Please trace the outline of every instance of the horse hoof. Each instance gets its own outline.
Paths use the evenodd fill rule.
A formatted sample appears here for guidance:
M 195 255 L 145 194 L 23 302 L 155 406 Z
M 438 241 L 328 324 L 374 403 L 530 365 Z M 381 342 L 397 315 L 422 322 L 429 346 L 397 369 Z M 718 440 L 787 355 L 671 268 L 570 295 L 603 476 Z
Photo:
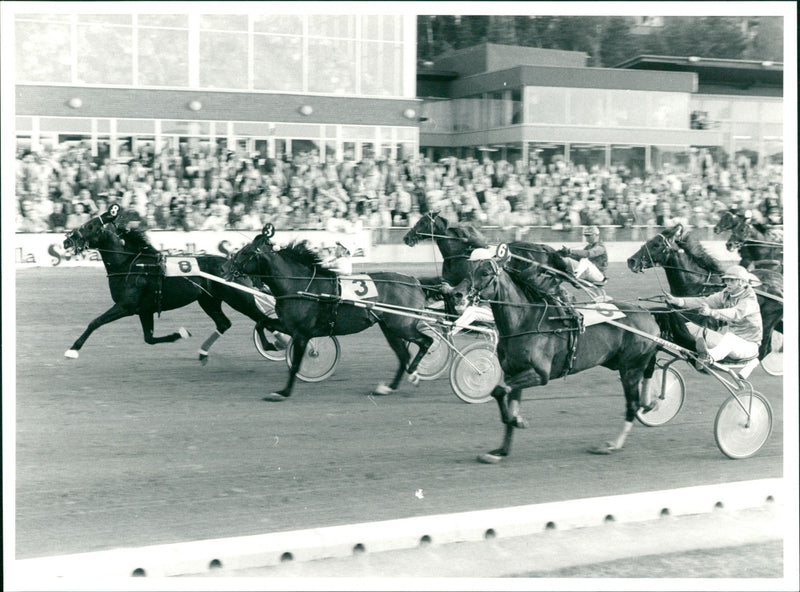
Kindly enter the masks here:
M 416 387 L 418 387 L 420 383 L 420 378 L 419 374 L 416 371 L 411 374 L 409 374 L 408 378 L 409 382 Z
M 205 366 L 208 362 L 208 355 L 204 353 L 200 353 L 198 358 L 201 364 L 201 365 Z
M 373 395 L 382 396 L 389 395 L 395 392 L 395 389 L 390 388 L 388 385 L 383 384 L 379 384 L 372 393 Z
M 288 395 L 282 395 L 278 393 L 271 393 L 261 399 L 264 401 L 275 402 L 279 402 L 284 401 L 288 399 Z
M 77 359 L 79 356 L 79 352 L 76 350 L 71 349 L 66 351 L 64 355 L 66 358 L 73 359 Z
M 601 445 L 592 447 L 588 449 L 589 453 L 600 455 L 610 455 L 622 449 L 616 447 L 615 445 L 609 442 L 606 442 Z
M 178 331 L 180 337 L 185 339 L 191 337 L 191 333 L 183 327 L 180 327 Z
M 482 454 L 477 457 L 477 461 L 484 464 L 497 464 L 506 458 L 506 455 L 492 452 Z
M 517 416 L 512 419 L 511 425 L 516 428 L 523 429 L 527 428 L 528 427 L 528 423 L 527 422 L 524 418 Z

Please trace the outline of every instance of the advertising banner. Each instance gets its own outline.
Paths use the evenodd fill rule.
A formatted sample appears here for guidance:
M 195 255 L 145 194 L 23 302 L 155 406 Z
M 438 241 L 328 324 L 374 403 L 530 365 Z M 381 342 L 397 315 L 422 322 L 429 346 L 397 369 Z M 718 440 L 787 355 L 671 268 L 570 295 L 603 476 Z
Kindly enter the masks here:
M 226 256 L 230 255 L 252 240 L 259 233 L 255 231 L 192 232 L 172 231 L 148 231 L 147 236 L 154 247 L 168 255 L 188 255 L 211 254 Z M 102 265 L 100 254 L 95 250 L 88 250 L 78 255 L 63 249 L 64 234 L 25 234 L 17 233 L 15 237 L 15 264 L 19 266 L 43 266 L 50 267 Z M 357 233 L 341 233 L 325 231 L 278 231 L 272 239 L 273 245 L 284 246 L 294 240 L 308 240 L 311 247 L 316 250 L 333 248 L 338 241 L 350 251 L 353 264 L 369 261 L 371 249 L 371 231 L 365 230 Z

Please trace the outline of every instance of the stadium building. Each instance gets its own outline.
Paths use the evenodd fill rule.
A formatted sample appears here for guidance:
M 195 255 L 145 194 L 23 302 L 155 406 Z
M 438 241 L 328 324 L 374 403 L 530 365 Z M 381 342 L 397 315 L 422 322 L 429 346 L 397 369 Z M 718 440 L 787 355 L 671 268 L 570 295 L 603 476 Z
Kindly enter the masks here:
M 624 165 L 639 173 L 668 164 L 684 167 L 706 154 L 725 166 L 731 158 L 748 157 L 751 165 L 782 162 L 783 65 L 779 63 L 687 57 L 639 56 L 613 68 L 586 67 L 586 53 L 490 44 L 460 50 L 419 65 L 417 95 L 423 98 L 420 142 L 423 152 L 432 159 L 450 156 L 501 159 L 524 162 L 537 158 L 548 165 L 558 158 L 588 167 Z
M 360 160 L 366 156 L 403 159 L 421 152 L 433 159 L 449 156 L 501 159 L 526 163 L 533 158 L 548 164 L 560 159 L 588 166 L 625 165 L 636 174 L 668 164 L 680 167 L 692 166 L 707 155 L 723 165 L 745 156 L 753 166 L 782 160 L 782 63 L 685 57 L 640 56 L 613 68 L 588 68 L 585 53 L 488 44 L 461 50 L 422 64 L 416 63 L 416 15 L 147 14 L 88 14 L 90 3 L 79 13 L 15 13 L 16 131 L 18 150 L 77 141 L 88 142 L 95 158 L 114 158 L 129 152 L 243 152 L 264 159 L 317 151 L 321 159 Z
M 77 13 L 15 14 L 16 128 L 18 148 L 33 148 L 72 141 L 89 141 L 94 157 L 114 159 L 126 152 L 173 150 L 181 152 L 247 152 L 265 159 L 317 150 L 321 159 L 358 160 L 367 155 L 401 158 L 418 154 L 418 103 L 415 97 L 416 49 L 416 21 L 412 15 L 146 14 L 88 14 L 90 4 Z

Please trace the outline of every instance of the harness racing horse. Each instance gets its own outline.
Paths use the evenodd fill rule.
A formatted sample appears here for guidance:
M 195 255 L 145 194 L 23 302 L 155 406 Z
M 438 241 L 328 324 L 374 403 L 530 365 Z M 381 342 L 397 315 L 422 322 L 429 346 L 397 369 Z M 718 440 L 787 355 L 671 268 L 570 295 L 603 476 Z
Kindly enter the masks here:
M 247 275 L 265 281 L 276 300 L 276 312 L 287 328 L 284 332 L 292 336 L 292 361 L 288 382 L 284 388 L 263 399 L 271 401 L 281 401 L 289 397 L 308 342 L 313 337 L 358 333 L 377 323 L 399 360 L 399 367 L 391 383 L 378 385 L 373 394 L 386 395 L 396 390 L 404 371 L 415 385 L 419 379 L 415 370 L 433 342 L 433 337 L 420 331 L 418 318 L 402 314 L 403 310 L 420 310 L 425 308 L 425 295 L 419 282 L 415 277 L 393 272 L 372 272 L 355 276 L 342 276 L 342 286 L 351 285 L 348 298 L 340 297 L 340 281 L 335 272 L 320 266 L 320 257 L 308 248 L 306 241 L 294 242 L 279 250 L 274 249 L 269 239 L 274 235 L 274 228 L 268 223 L 261 234 L 238 251 L 232 259 L 232 273 Z M 414 343 L 420 348 L 411 363 L 405 341 Z M 399 312 L 385 312 L 394 307 Z
M 471 266 L 470 255 L 476 248 L 488 248 L 488 243 L 481 233 L 468 224 L 451 224 L 448 219 L 437 212 L 426 212 L 402 238 L 406 245 L 413 247 L 421 241 L 428 239 L 434 240 L 443 258 L 441 279 L 452 286 L 456 286 L 469 278 Z M 567 277 L 572 277 L 571 269 L 556 249 L 544 244 L 519 241 L 505 243 L 511 254 L 516 256 L 509 261 L 509 266 L 518 270 L 526 268 L 533 262 L 549 266 L 560 271 Z
M 781 230 L 771 228 L 764 224 L 753 222 L 748 213 L 742 214 L 730 210 L 723 213 L 720 219 L 714 228 L 714 233 L 718 234 L 730 230 L 731 234 L 726 242 L 726 248 L 730 251 L 738 250 L 741 260 L 740 264 L 746 268 L 752 267 L 772 269 L 780 273 L 783 273 L 783 234 Z
M 691 232 L 685 232 L 683 225 L 679 224 L 656 235 L 643 244 L 635 254 L 628 258 L 627 265 L 632 272 L 639 273 L 646 269 L 658 266 L 664 268 L 671 293 L 675 296 L 704 296 L 720 290 L 723 285 L 721 276 L 724 271 L 717 260 L 712 257 L 694 237 Z M 750 272 L 761 281 L 764 291 L 756 290 L 761 313 L 763 330 L 761 345 L 759 351 L 759 359 L 763 360 L 771 351 L 773 329 L 782 332 L 783 302 L 783 276 L 774 270 L 757 268 Z M 701 317 L 699 324 L 704 323 Z
M 66 358 L 77 358 L 80 350 L 90 335 L 101 326 L 134 314 L 139 316 L 146 344 L 168 343 L 191 336 L 183 327 L 177 332 L 162 336 L 154 336 L 154 314 L 182 307 L 196 301 L 215 323 L 216 331 L 202 344 L 199 354 L 200 363 L 207 364 L 208 350 L 215 340 L 231 327 L 231 322 L 220 308 L 223 301 L 236 310 L 256 321 L 262 344 L 269 347 L 263 331 L 284 331 L 281 322 L 264 314 L 258 306 L 253 295 L 203 277 L 163 277 L 161 253 L 151 245 L 142 231 L 116 226 L 115 221 L 122 209 L 114 203 L 105 213 L 91 219 L 78 228 L 68 232 L 63 244 L 64 248 L 79 253 L 87 249 L 95 249 L 99 251 L 106 270 L 113 306 L 93 320 L 65 354 Z M 228 262 L 224 256 L 199 255 L 194 257 L 197 261 L 201 271 L 223 278 Z
M 619 372 L 625 396 L 625 420 L 622 432 L 613 440 L 589 450 L 594 453 L 609 454 L 621 449 L 632 426 L 639 404 L 640 386 L 643 379 L 650 379 L 654 373 L 657 344 L 646 337 L 608 323 L 591 324 L 582 331 L 574 319 L 566 315 L 553 295 L 537 290 L 521 280 L 519 272 L 505 267 L 502 259 L 492 258 L 474 262 L 471 274 L 472 290 L 490 303 L 499 335 L 498 355 L 506 385 L 499 385 L 491 392 L 499 407 L 501 420 L 505 427 L 504 441 L 501 447 L 478 457 L 479 462 L 498 463 L 509 455 L 514 429 L 527 427 L 527 421 L 520 416 L 521 395 L 524 388 L 546 385 L 551 380 L 601 365 Z M 642 308 L 626 306 L 624 317 L 616 321 L 648 335 L 659 336 L 660 328 L 654 317 Z

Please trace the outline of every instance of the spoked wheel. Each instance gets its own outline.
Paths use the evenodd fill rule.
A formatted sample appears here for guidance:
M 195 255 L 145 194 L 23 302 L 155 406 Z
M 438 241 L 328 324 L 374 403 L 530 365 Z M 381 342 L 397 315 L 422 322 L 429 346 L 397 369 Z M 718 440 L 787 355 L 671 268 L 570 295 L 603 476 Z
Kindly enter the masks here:
M 265 349 L 262 344 L 257 328 L 254 327 L 253 334 L 253 339 L 256 349 L 261 356 L 271 361 L 280 361 L 286 359 L 286 352 L 284 348 L 272 350 L 273 349 Z M 290 341 L 290 336 L 281 334 L 286 342 Z
M 742 459 L 750 457 L 760 450 L 770 435 L 772 428 L 773 414 L 769 402 L 758 392 L 740 392 L 735 395 L 731 395 L 720 407 L 715 420 L 715 440 L 720 450 L 731 459 Z
M 682 407 L 685 399 L 685 384 L 681 374 L 672 367 L 663 368 L 657 367 L 654 372 L 651 380 L 647 383 L 650 391 L 649 400 L 656 403 L 654 408 L 644 413 L 640 408 L 636 413 L 637 419 L 646 426 L 653 427 L 664 425 L 676 416 Z
M 452 357 L 452 351 L 450 345 L 445 340 L 449 340 L 449 336 L 442 336 L 437 333 L 434 337 L 434 341 L 426 354 L 420 362 L 417 368 L 417 372 L 421 380 L 434 380 L 440 377 L 449 369 Z M 407 346 L 412 360 L 418 351 L 418 345 L 409 342 Z
M 773 331 L 772 336 L 772 348 L 770 353 L 761 360 L 761 365 L 765 372 L 774 376 L 783 376 L 783 334 L 777 331 Z
M 335 336 L 328 337 L 315 337 L 310 340 L 307 346 L 306 351 L 296 377 L 306 382 L 320 382 L 332 375 L 340 356 L 340 344 Z M 292 341 L 286 347 L 285 358 L 287 363 L 291 368 L 292 360 Z
M 455 358 L 450 368 L 450 381 L 452 389 L 458 398 L 467 403 L 484 403 L 490 401 L 492 391 L 501 381 L 503 374 L 500 364 L 493 347 L 484 341 L 480 341 L 469 345 L 455 354 Z

